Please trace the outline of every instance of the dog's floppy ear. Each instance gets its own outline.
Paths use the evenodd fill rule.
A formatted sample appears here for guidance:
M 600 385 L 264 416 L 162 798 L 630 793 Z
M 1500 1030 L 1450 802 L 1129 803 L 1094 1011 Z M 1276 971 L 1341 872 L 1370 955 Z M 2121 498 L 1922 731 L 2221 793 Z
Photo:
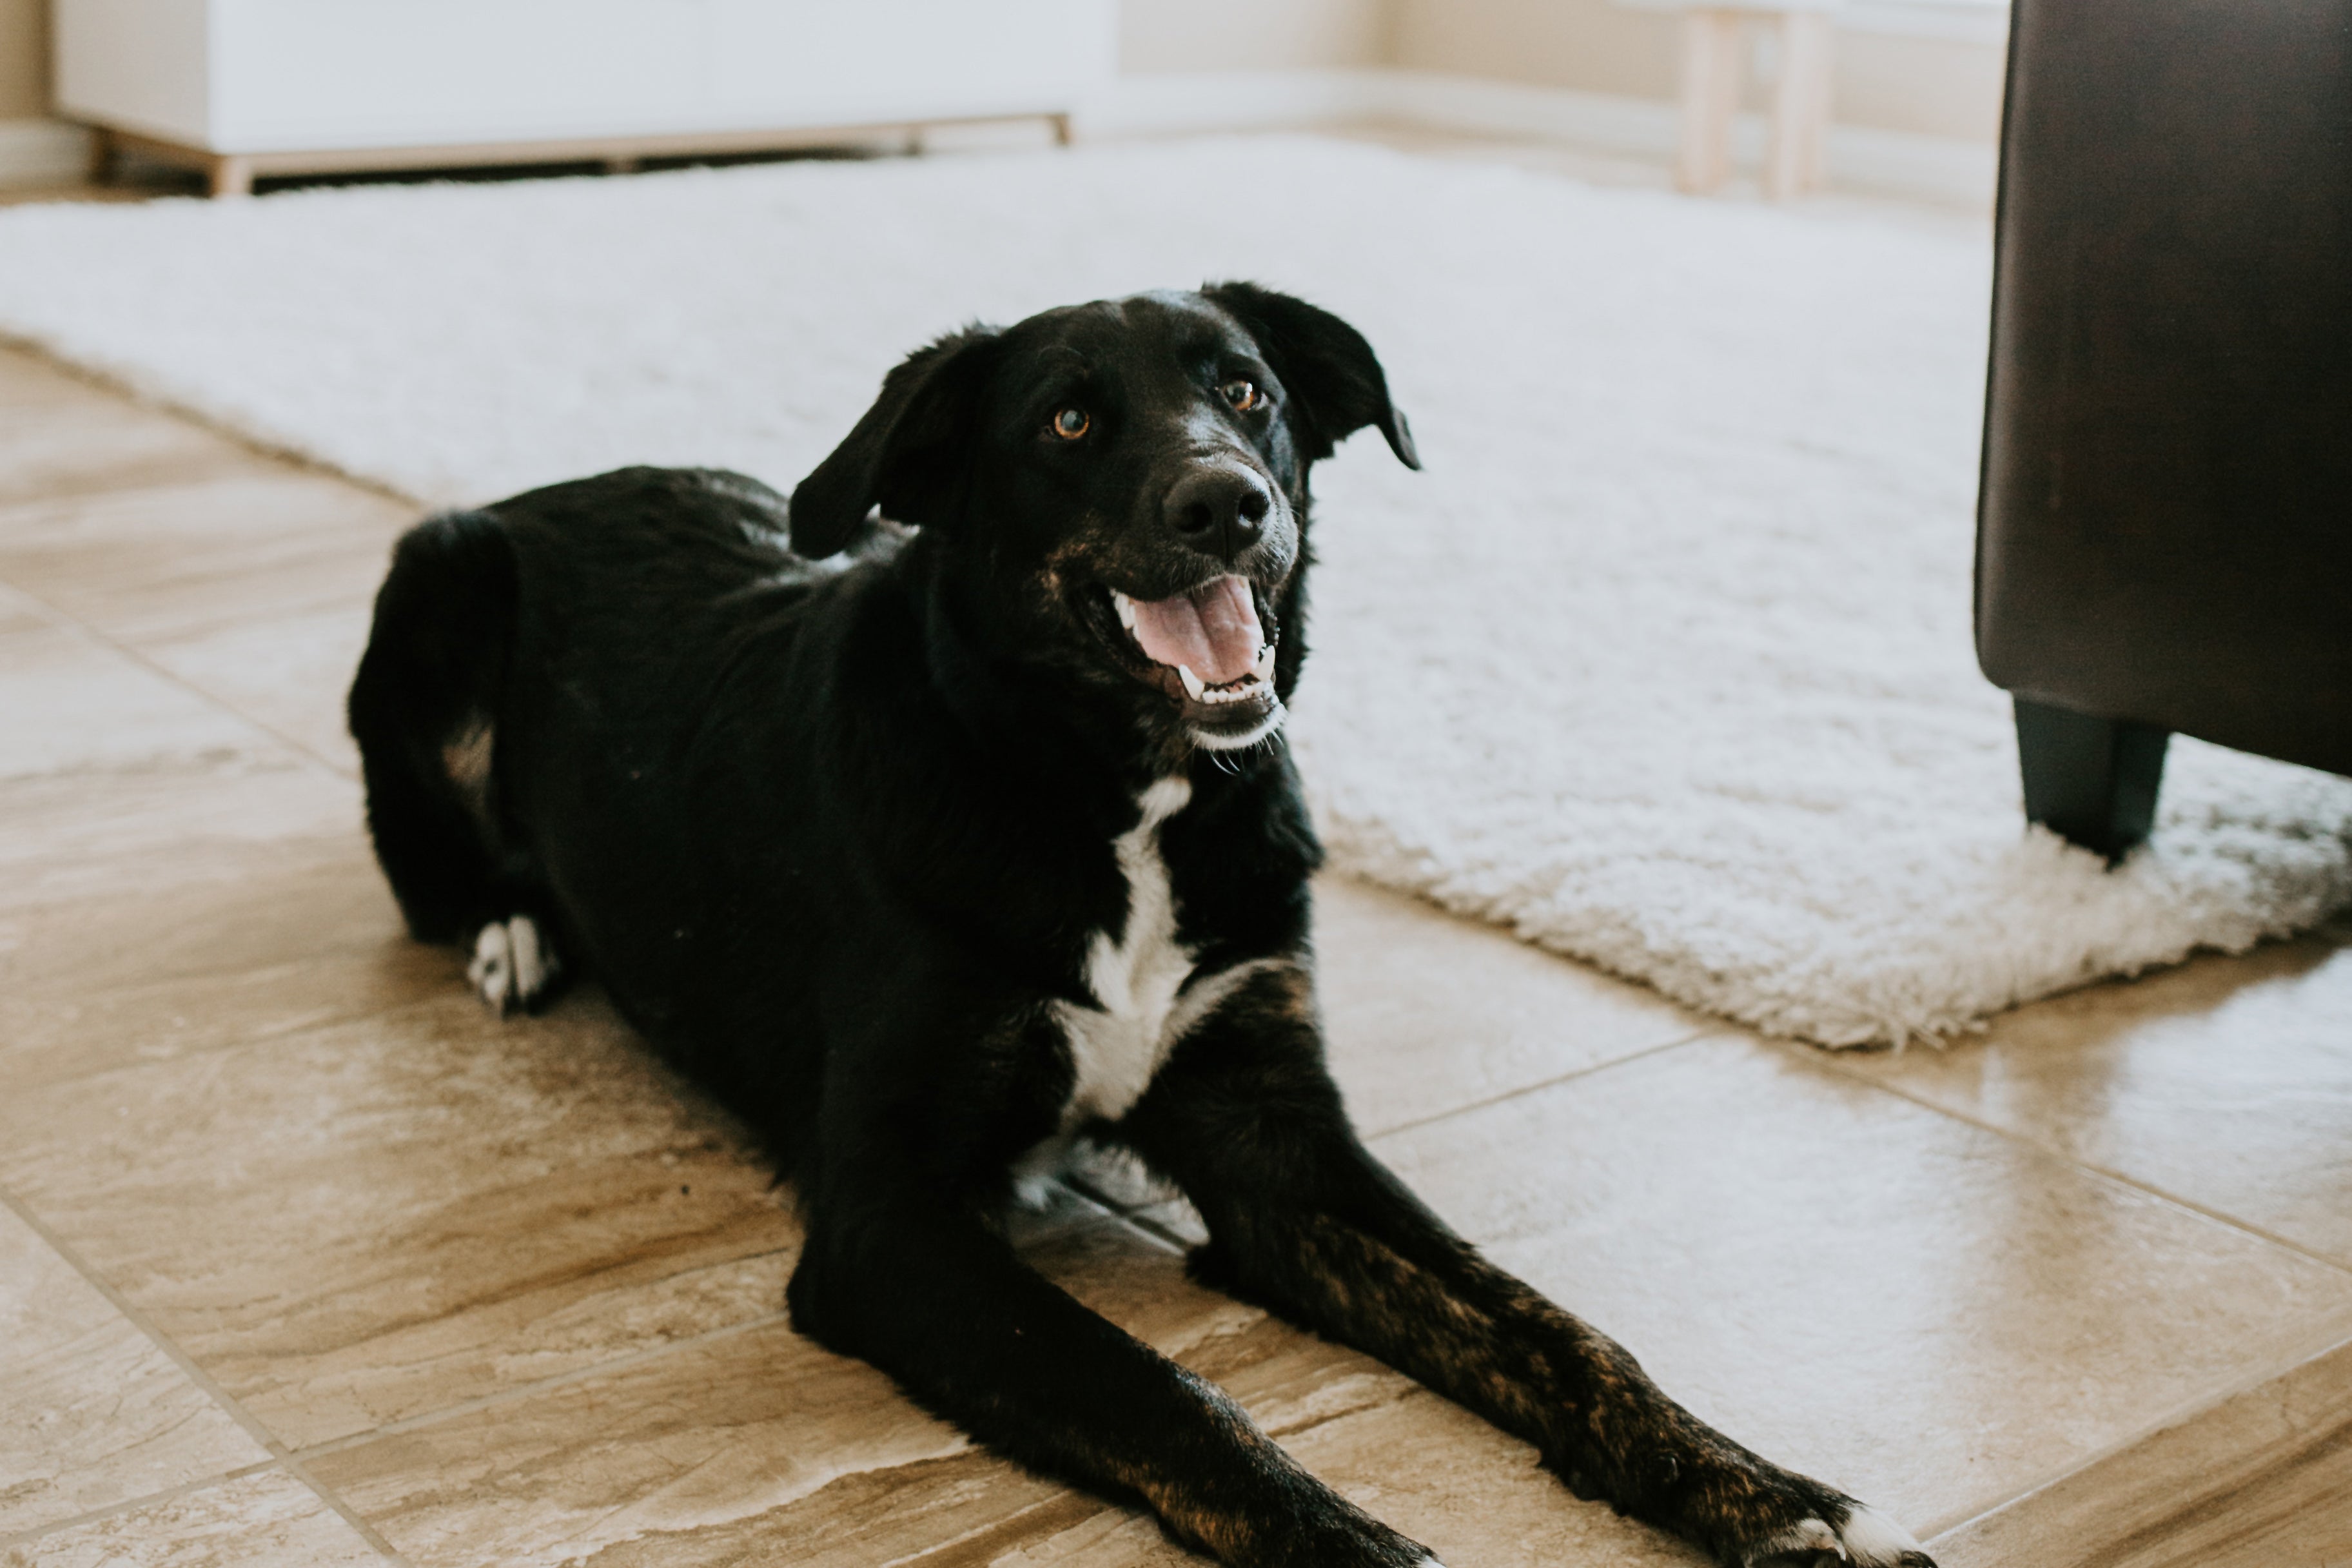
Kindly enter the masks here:
M 919 526 L 942 521 L 955 510 L 968 473 L 980 386 L 999 333 L 995 328 L 974 326 L 943 337 L 910 355 L 887 374 L 877 400 L 836 447 L 793 490 L 788 511 L 792 549 L 805 559 L 822 559 L 846 547 L 874 508 L 895 521 Z
M 1422 468 L 1407 420 L 1391 400 L 1382 368 L 1365 337 L 1342 319 L 1295 297 L 1250 283 L 1236 281 L 1204 285 L 1200 293 L 1238 320 L 1253 334 L 1292 399 L 1295 427 L 1309 461 L 1328 457 L 1339 440 L 1367 425 L 1377 425 L 1395 456 L 1411 469 Z

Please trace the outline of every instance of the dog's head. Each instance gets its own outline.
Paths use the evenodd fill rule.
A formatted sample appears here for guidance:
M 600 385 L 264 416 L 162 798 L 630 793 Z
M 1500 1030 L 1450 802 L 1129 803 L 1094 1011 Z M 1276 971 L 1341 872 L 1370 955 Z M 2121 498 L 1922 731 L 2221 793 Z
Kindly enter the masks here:
M 790 498 L 790 528 L 795 552 L 817 559 L 845 548 L 872 511 L 919 529 L 951 567 L 964 628 L 995 658 L 1067 675 L 1121 694 L 1150 731 L 1216 750 L 1249 746 L 1278 727 L 1297 656 L 1280 651 L 1283 613 L 1298 605 L 1309 467 L 1353 430 L 1377 425 L 1402 462 L 1420 467 L 1405 419 L 1391 402 L 1381 367 L 1363 337 L 1340 319 L 1301 300 L 1244 282 L 1051 310 L 1006 329 L 971 328 L 921 349 L 889 373 L 877 403 Z

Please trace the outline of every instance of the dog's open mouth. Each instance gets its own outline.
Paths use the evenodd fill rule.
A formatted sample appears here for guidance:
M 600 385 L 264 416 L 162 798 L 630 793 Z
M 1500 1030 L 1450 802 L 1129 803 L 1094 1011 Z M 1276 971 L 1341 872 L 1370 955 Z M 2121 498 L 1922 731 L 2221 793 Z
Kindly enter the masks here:
M 1182 593 L 1156 600 L 1141 600 L 1106 585 L 1105 592 L 1133 672 L 1182 706 L 1186 719 L 1203 741 L 1224 737 L 1238 744 L 1258 739 L 1280 707 L 1274 682 L 1276 637 L 1266 629 L 1252 584 L 1241 575 L 1223 575 Z

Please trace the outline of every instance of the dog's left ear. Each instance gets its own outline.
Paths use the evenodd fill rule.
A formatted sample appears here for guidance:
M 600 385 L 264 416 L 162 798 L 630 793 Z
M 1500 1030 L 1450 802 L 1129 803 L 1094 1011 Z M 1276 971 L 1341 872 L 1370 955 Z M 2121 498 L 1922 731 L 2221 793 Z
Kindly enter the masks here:
M 846 547 L 876 507 L 890 520 L 918 527 L 944 521 L 959 505 L 971 468 L 971 446 L 982 380 L 991 366 L 998 329 L 974 326 L 946 336 L 910 355 L 887 374 L 877 399 L 836 447 L 793 490 L 787 504 L 792 549 L 805 559 L 823 559 Z
M 1255 337 L 1291 398 L 1294 425 L 1308 461 L 1328 458 L 1339 440 L 1367 425 L 1377 425 L 1398 459 L 1413 470 L 1422 467 L 1406 417 L 1391 402 L 1381 366 L 1364 336 L 1340 318 L 1297 298 L 1251 283 L 1236 281 L 1204 285 L 1200 293 L 1238 320 Z

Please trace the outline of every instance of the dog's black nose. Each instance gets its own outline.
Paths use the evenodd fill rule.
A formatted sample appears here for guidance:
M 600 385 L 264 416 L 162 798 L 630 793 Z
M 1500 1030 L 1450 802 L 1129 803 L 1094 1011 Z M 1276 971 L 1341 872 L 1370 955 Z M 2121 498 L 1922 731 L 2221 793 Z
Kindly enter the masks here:
M 1257 542 L 1274 500 L 1259 476 L 1239 467 L 1197 468 L 1175 484 L 1168 493 L 1162 513 L 1171 530 L 1187 545 L 1229 562 Z

